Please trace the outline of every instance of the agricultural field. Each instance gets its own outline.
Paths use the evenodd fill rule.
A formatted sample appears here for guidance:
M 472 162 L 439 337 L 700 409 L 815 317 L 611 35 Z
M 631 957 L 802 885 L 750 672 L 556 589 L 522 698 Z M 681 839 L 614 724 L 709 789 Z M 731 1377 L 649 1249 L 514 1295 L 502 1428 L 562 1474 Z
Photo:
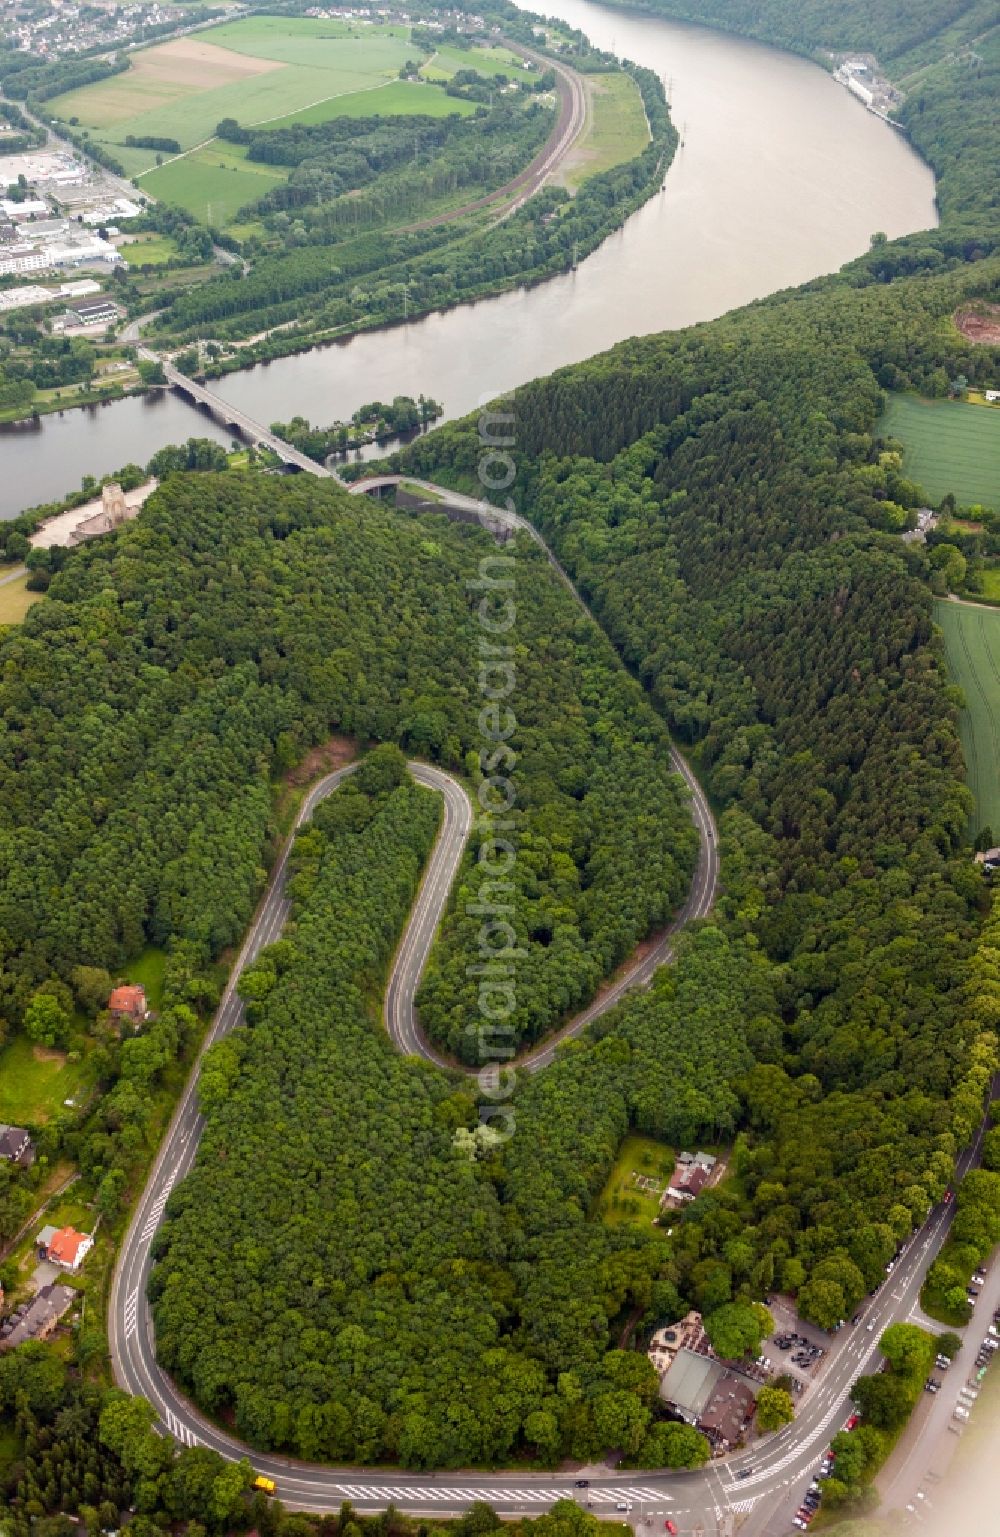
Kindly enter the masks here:
M 597 1202 L 597 1213 L 608 1226 L 628 1225 L 639 1226 L 648 1232 L 659 1212 L 659 1201 L 674 1169 L 675 1157 L 673 1149 L 648 1136 L 630 1133 L 623 1141 L 606 1184 Z
M 78 1096 L 90 1080 L 90 1071 L 85 1060 L 70 1062 L 65 1054 L 36 1046 L 24 1036 L 17 1036 L 0 1054 L 0 1121 L 21 1125 L 40 1125 L 48 1121 L 63 1105 L 66 1100 Z
M 419 72 L 425 79 L 433 81 L 448 81 L 461 70 L 472 69 L 485 78 L 494 78 L 499 75 L 506 75 L 509 80 L 529 84 L 538 78 L 538 70 L 526 68 L 523 62 L 508 49 L 500 46 L 463 49 L 452 46 L 444 46 L 436 51 Z
M 275 128 L 286 127 L 294 123 L 315 124 L 340 116 L 360 117 L 371 116 L 423 115 L 436 118 L 451 115 L 468 116 L 476 111 L 476 104 L 413 81 L 396 80 L 386 84 L 335 97 L 267 125 Z
M 576 189 L 587 179 L 637 157 L 649 143 L 650 135 L 642 100 L 635 82 L 627 73 L 619 73 L 586 77 L 588 97 L 587 124 L 579 142 L 567 157 L 561 181 L 571 191 Z
M 947 400 L 926 400 L 913 395 L 892 394 L 877 429 L 882 435 L 897 438 L 904 446 L 904 472 L 921 486 L 935 503 L 951 491 L 961 505 L 979 504 L 1000 511 L 1000 408 Z
M 399 67 L 414 53 L 407 27 L 382 26 L 365 28 L 335 21 L 258 16 L 224 24 L 198 36 L 181 38 L 133 53 L 127 72 L 53 99 L 52 112 L 89 130 L 95 139 L 128 159 L 127 168 L 133 175 L 156 167 L 156 151 L 123 148 L 126 135 L 172 138 L 186 151 L 210 139 L 219 120 L 229 115 L 248 125 L 287 118 L 341 96 L 371 89 L 398 78 Z
M 142 184 L 156 199 L 182 206 L 201 222 L 220 227 L 232 220 L 240 209 L 262 197 L 270 190 L 287 179 L 287 168 L 246 162 L 246 146 L 213 141 L 152 171 L 142 178 Z
M 0 581 L 0 625 L 16 624 L 22 620 L 30 607 L 42 597 L 43 593 L 27 591 L 28 576 L 26 572 L 23 576 L 10 580 Z
M 969 785 L 975 798 L 974 828 L 989 826 L 1000 836 L 1000 610 L 943 600 L 935 604 L 935 620 L 943 631 L 949 668 L 952 676 L 963 690 L 966 707 L 961 713 L 959 725 L 966 762 Z

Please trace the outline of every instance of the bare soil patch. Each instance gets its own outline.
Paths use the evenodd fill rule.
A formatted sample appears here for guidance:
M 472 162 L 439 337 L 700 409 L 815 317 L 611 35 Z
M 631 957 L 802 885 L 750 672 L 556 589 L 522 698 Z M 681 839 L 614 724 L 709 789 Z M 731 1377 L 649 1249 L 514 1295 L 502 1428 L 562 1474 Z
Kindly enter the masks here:
M 208 89 L 224 85 L 232 81 L 286 67 L 283 62 L 239 53 L 221 46 L 190 37 L 173 40 L 152 49 L 137 51 L 133 57 L 130 75 L 144 77 L 150 80 L 164 80 L 183 84 L 190 89 Z
M 1000 345 L 1000 305 L 985 304 L 975 309 L 958 310 L 954 317 L 954 322 L 959 331 L 968 339 L 974 343 L 995 346 Z
M 32 1055 L 37 1062 L 55 1062 L 63 1066 L 66 1061 L 66 1054 L 59 1050 L 37 1044 L 33 1046 Z
M 293 787 L 300 787 L 310 784 L 324 775 L 343 767 L 357 756 L 357 744 L 354 739 L 334 734 L 326 741 L 310 750 L 298 765 L 285 775 L 285 783 Z

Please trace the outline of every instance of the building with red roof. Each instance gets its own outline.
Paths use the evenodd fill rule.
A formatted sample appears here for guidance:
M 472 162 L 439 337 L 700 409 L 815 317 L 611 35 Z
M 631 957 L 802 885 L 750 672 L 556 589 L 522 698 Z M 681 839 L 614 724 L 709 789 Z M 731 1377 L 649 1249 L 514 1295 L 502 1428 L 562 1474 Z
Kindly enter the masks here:
M 143 987 L 138 985 L 123 985 L 112 989 L 108 1003 L 108 1008 L 112 1018 L 118 1021 L 127 1020 L 134 1024 L 142 1024 L 147 1016 L 146 994 Z
M 80 1233 L 69 1225 L 58 1230 L 50 1225 L 42 1229 L 36 1241 L 39 1252 L 47 1260 L 72 1273 L 77 1273 L 95 1241 L 91 1235 Z

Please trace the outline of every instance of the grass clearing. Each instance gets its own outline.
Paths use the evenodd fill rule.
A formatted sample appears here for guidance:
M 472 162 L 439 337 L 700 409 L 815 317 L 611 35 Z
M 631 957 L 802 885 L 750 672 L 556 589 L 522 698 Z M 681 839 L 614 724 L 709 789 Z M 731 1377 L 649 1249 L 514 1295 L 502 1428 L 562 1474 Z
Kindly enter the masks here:
M 18 1125 L 43 1125 L 63 1106 L 65 1100 L 75 1097 L 90 1082 L 90 1072 L 85 1058 L 71 1063 L 64 1054 L 38 1048 L 24 1036 L 17 1036 L 0 1054 L 0 1120 Z
M 585 77 L 587 96 L 587 119 L 583 135 L 565 160 L 561 180 L 568 189 L 575 190 L 587 179 L 637 157 L 651 140 L 640 92 L 632 77 L 624 72 Z
M 425 79 L 433 81 L 448 81 L 461 70 L 474 70 L 482 77 L 492 79 L 503 74 L 511 81 L 531 83 L 539 77 L 539 71 L 525 68 L 523 62 L 508 49 L 501 46 L 464 48 L 446 45 L 436 51 L 420 72 Z
M 219 227 L 234 217 L 240 209 L 264 196 L 267 192 L 287 179 L 287 168 L 251 165 L 245 161 L 245 147 L 214 142 L 157 169 L 143 177 L 143 185 L 156 199 L 182 206 L 201 222 Z
M 961 505 L 981 504 L 1000 511 L 1000 409 L 947 400 L 928 400 L 913 395 L 891 394 L 887 407 L 877 427 L 880 434 L 900 439 L 904 447 L 903 464 L 906 475 L 918 483 L 935 502 L 952 492 Z
M 150 233 L 144 233 L 120 247 L 124 256 L 131 266 L 161 265 L 178 258 L 180 252 L 177 243 L 172 237 Z
M 629 1133 L 622 1143 L 605 1186 L 596 1203 L 596 1212 L 608 1226 L 632 1225 L 649 1232 L 659 1211 L 660 1197 L 668 1184 L 675 1165 L 674 1149 L 646 1135 Z
M 147 946 L 140 954 L 128 962 L 124 968 L 127 981 L 132 984 L 144 986 L 148 1006 L 152 1009 L 160 1009 L 162 1002 L 163 987 L 167 956 L 163 950 L 155 946 Z
M 960 715 L 959 729 L 966 760 L 968 782 L 975 798 L 974 825 L 976 829 L 989 825 L 1000 834 L 1000 611 L 942 600 L 935 604 L 935 620 L 943 631 L 948 664 L 953 678 L 963 690 L 966 707 Z
M 43 597 L 42 593 L 29 591 L 27 587 L 28 573 L 11 581 L 3 582 L 0 586 L 0 625 L 16 624 L 23 620 L 29 608 Z

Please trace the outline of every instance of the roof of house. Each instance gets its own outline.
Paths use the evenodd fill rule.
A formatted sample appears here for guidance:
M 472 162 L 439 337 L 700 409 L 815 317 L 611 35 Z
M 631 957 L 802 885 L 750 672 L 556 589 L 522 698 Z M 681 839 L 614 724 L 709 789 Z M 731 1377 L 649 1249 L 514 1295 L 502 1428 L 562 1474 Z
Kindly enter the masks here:
M 671 1178 L 669 1189 L 674 1192 L 686 1194 L 693 1197 L 698 1195 L 708 1182 L 710 1177 L 709 1171 L 700 1165 L 694 1163 L 678 1167 Z
M 0 1127 L 0 1157 L 9 1158 L 16 1158 L 30 1142 L 30 1135 L 25 1129 L 3 1123 Z
M 68 1266 L 76 1265 L 81 1247 L 91 1243 L 90 1235 L 83 1234 L 68 1226 L 55 1232 L 50 1241 L 46 1246 L 48 1254 L 53 1260 Z
M 108 1006 L 112 1012 L 127 1012 L 144 1011 L 146 1004 L 144 988 L 137 985 L 124 985 L 114 988 L 110 995 Z
M 717 1383 L 725 1372 L 725 1367 L 717 1360 L 691 1352 L 683 1347 L 677 1354 L 661 1382 L 660 1395 L 664 1400 L 676 1405 L 679 1410 L 698 1418 L 711 1399 Z
M 711 1432 L 732 1444 L 738 1439 L 746 1421 L 752 1413 L 755 1403 L 754 1394 L 749 1385 L 727 1372 L 717 1383 L 709 1401 L 699 1418 L 699 1425 L 703 1430 Z
M 12 1348 L 37 1335 L 45 1326 L 62 1317 L 79 1295 L 70 1286 L 50 1284 L 42 1287 L 11 1327 L 10 1321 L 0 1333 L 0 1338 L 7 1347 Z

